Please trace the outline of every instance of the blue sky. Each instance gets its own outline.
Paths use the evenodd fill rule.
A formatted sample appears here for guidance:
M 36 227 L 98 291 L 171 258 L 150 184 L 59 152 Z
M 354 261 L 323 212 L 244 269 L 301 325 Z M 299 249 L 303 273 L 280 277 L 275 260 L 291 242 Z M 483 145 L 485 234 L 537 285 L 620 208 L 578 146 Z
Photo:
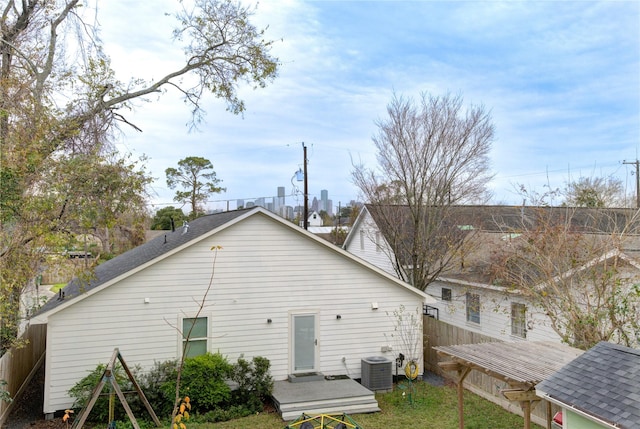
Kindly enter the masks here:
M 393 94 L 418 98 L 422 90 L 438 95 L 449 92 L 462 95 L 466 104 L 482 104 L 491 111 L 496 130 L 491 156 L 493 203 L 521 203 L 515 188 L 520 183 L 541 193 L 583 176 L 615 176 L 622 179 L 631 194 L 635 192 L 634 166 L 622 164 L 640 158 L 640 3 L 635 1 L 438 1 L 298 1 L 262 0 L 253 19 L 257 27 L 268 27 L 266 36 L 277 41 L 272 52 L 282 63 L 278 78 L 265 89 L 240 88 L 248 109 L 242 117 L 226 113 L 224 103 L 209 96 L 203 104 L 207 114 L 198 131 L 188 131 L 189 109 L 173 91 L 140 104 L 128 118 L 144 130 L 140 133 L 125 129 L 117 147 L 149 157 L 148 168 L 156 179 L 152 201 L 156 209 L 172 203 L 173 191 L 166 189 L 164 170 L 186 156 L 201 156 L 210 159 L 227 192 L 213 196 L 209 208 L 235 207 L 235 200 L 274 196 L 278 186 L 284 186 L 288 196 L 303 188 L 292 176 L 302 165 L 302 141 L 308 148 L 309 194 L 319 198 L 321 189 L 327 189 L 335 205 L 359 198 L 351 179 L 353 161 L 376 167 L 375 150 L 371 140 Z M 132 76 L 153 79 L 177 67 L 184 55 L 171 40 L 172 19 L 163 14 L 174 10 L 176 1 L 160 0 L 152 2 L 101 2 L 98 15 L 106 48 L 119 78 L 126 81 Z M 303 203 L 299 193 L 286 199 L 290 206 Z

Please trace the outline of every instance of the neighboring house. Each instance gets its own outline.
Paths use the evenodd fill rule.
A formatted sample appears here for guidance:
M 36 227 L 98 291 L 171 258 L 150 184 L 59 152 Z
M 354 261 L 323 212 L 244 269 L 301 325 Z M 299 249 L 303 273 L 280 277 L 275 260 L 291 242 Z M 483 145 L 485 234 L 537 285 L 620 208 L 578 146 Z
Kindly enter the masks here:
M 508 294 L 501 288 L 483 283 L 478 283 L 450 278 L 441 277 L 427 287 L 426 292 L 436 298 L 438 303 L 427 306 L 428 314 L 448 323 L 505 341 L 561 341 L 560 337 L 552 328 L 548 319 L 543 311 L 530 304 L 526 298 L 516 294 Z
M 426 292 L 438 299 L 437 309 L 440 320 L 494 337 L 506 341 L 544 341 L 548 340 L 561 341 L 560 336 L 553 330 L 549 319 L 543 310 L 530 303 L 527 298 L 515 291 L 506 292 L 504 288 L 492 284 L 489 278 L 471 270 L 466 271 L 450 272 L 447 277 L 442 277 L 428 286 Z M 564 273 L 564 277 L 569 277 L 587 269 L 616 265 L 618 279 L 627 284 L 640 283 L 640 262 L 624 253 L 617 250 L 613 250 L 590 261 L 572 271 Z M 471 266 L 483 267 L 486 263 L 469 256 L 467 263 Z M 491 239 L 483 236 L 482 242 L 490 248 Z M 482 257 L 486 252 L 481 251 L 473 255 Z
M 563 429 L 598 429 L 602 428 L 635 429 L 640 428 L 640 351 L 611 343 L 601 342 L 566 365 L 536 386 L 536 392 L 538 396 L 562 407 Z
M 232 361 L 243 355 L 248 359 L 258 355 L 269 359 L 274 380 L 285 380 L 289 375 L 312 372 L 360 378 L 362 358 L 380 355 L 392 360 L 403 350 L 393 342 L 394 321 L 391 313 L 401 307 L 418 310 L 434 299 L 329 243 L 260 207 L 203 216 L 100 265 L 84 281 L 76 279 L 63 289 L 63 299 L 53 298 L 31 320 L 31 324 L 47 324 L 47 350 L 45 373 L 44 413 L 50 413 L 70 407 L 73 401 L 66 392 L 100 363 L 106 363 L 117 346 L 129 365 L 150 369 L 155 362 L 179 358 L 185 340 L 179 332 L 195 321 L 197 334 L 188 340 L 190 353 L 220 352 Z M 422 369 L 422 344 L 418 363 Z M 196 314 L 204 298 L 201 315 Z
M 560 337 L 552 328 L 549 320 L 545 313 L 530 303 L 527 298 L 515 292 L 506 292 L 504 288 L 493 285 L 487 270 L 494 249 L 508 245 L 515 236 L 512 232 L 525 225 L 533 225 L 535 217 L 532 210 L 552 210 L 548 208 L 502 206 L 458 206 L 455 214 L 459 230 L 467 232 L 468 252 L 462 257 L 454 259 L 452 264 L 433 282 L 424 291 L 437 299 L 437 303 L 426 306 L 427 314 L 448 323 L 505 341 L 560 341 Z M 388 273 L 399 276 L 393 262 L 407 263 L 397 259 L 376 220 L 376 210 L 369 205 L 365 205 L 345 241 L 345 250 L 377 266 Z M 605 231 L 614 229 L 614 225 L 605 224 L 589 225 L 592 220 L 588 210 L 557 208 L 559 216 L 571 209 L 572 221 L 585 228 Z M 625 253 L 604 256 L 616 256 L 623 260 L 629 276 L 640 280 L 640 265 L 635 258 L 640 247 L 635 243 L 631 243 Z M 634 210 L 616 209 L 613 222 L 622 224 L 635 214 Z M 402 211 L 398 210 L 398 221 L 402 223 Z
M 309 227 L 322 227 L 323 225 L 323 220 L 319 213 L 318 214 L 315 210 L 308 216 L 307 225 Z
M 343 247 L 346 251 L 356 256 L 369 262 L 390 274 L 398 277 L 398 274 L 393 265 L 394 256 L 393 251 L 384 236 L 377 224 L 369 209 L 369 205 L 365 204 L 360 211 L 345 240 Z
M 348 233 L 349 227 L 347 226 L 318 226 L 313 226 L 306 228 L 309 232 L 317 236 L 338 246 L 342 246 L 344 240 Z

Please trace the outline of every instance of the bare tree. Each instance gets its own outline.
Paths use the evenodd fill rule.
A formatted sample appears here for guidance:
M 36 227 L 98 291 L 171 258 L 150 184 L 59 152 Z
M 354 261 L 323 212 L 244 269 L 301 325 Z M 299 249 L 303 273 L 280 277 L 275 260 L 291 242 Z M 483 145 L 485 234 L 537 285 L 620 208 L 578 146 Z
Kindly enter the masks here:
M 547 315 L 555 332 L 567 343 L 577 348 L 588 349 L 600 341 L 613 341 L 637 348 L 640 337 L 640 263 L 626 251 L 635 249 L 638 235 L 638 213 L 633 210 L 606 210 L 548 207 L 528 208 L 528 220 L 512 230 L 510 243 L 496 251 L 492 259 L 491 270 L 494 285 L 504 287 L 506 291 L 519 293 Z
M 489 112 L 482 106 L 471 106 L 464 110 L 462 96 L 434 96 L 423 92 L 419 101 L 394 96 L 387 108 L 388 118 L 377 121 L 378 133 L 372 138 L 377 150 L 378 169 L 370 169 L 361 164 L 356 166 L 351 176 L 363 195 L 382 235 L 391 248 L 389 256 L 399 277 L 422 290 L 446 269 L 463 248 L 466 232 L 454 218 L 452 208 L 460 204 L 485 201 L 488 197 L 486 185 L 490 178 L 488 157 L 494 135 L 494 129 Z
M 207 305 L 208 297 L 213 285 L 215 277 L 215 270 L 218 251 L 223 248 L 220 246 L 214 246 L 210 248 L 214 253 L 211 274 L 207 287 L 204 292 L 202 298 L 198 300 L 194 299 L 194 302 L 198 305 L 196 314 L 192 319 L 191 325 L 187 325 L 186 331 L 176 327 L 176 329 L 184 340 L 182 346 L 180 357 L 178 361 L 174 403 L 171 418 L 172 427 L 177 428 L 179 423 L 176 419 L 179 414 L 184 414 L 184 410 L 181 410 L 181 402 L 184 398 L 181 394 L 181 385 L 183 368 L 188 354 L 189 341 L 191 338 L 196 322 Z

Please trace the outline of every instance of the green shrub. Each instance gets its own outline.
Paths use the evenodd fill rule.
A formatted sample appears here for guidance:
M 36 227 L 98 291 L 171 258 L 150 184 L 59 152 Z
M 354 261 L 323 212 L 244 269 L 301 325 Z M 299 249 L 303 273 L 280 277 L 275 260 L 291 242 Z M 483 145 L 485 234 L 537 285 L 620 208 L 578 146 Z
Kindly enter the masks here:
M 141 388 L 157 416 L 161 418 L 170 416 L 173 410 L 175 398 L 175 389 L 177 377 L 177 360 L 169 360 L 162 362 L 155 362 L 151 370 L 141 375 L 138 381 Z M 144 411 L 144 406 L 138 399 L 135 403 L 136 408 L 140 408 Z
M 94 390 L 101 380 L 106 368 L 106 364 L 99 364 L 96 368 L 72 387 L 68 392 L 71 397 L 76 398 L 72 408 L 78 410 L 84 408 L 90 400 Z M 88 419 L 95 422 L 107 422 L 109 415 L 109 395 L 103 395 L 99 396 L 90 413 Z M 115 364 L 112 374 L 122 391 L 131 391 L 133 387 L 121 365 Z M 115 403 L 114 410 L 115 420 L 128 420 L 124 408 L 114 391 L 114 399 Z M 111 383 L 107 382 L 103 388 L 102 393 L 108 393 L 112 390 Z M 130 369 L 134 377 L 140 371 L 138 366 Z M 126 401 L 130 402 L 128 396 Z
M 219 422 L 246 416 L 262 410 L 264 400 L 272 393 L 273 381 L 269 373 L 270 363 L 268 359 L 261 357 L 254 357 L 250 362 L 241 357 L 233 366 L 221 353 L 209 354 L 185 359 L 181 379 L 180 397 L 189 396 L 192 404 L 195 418 L 207 422 Z M 148 372 L 142 373 L 137 367 L 132 370 L 133 374 L 157 416 L 162 420 L 168 418 L 173 410 L 177 372 L 177 360 L 155 362 Z M 69 390 L 69 394 L 76 399 L 74 408 L 82 408 L 88 403 L 95 387 L 99 382 L 106 366 L 101 364 Z M 108 418 L 108 396 L 104 395 L 99 397 L 89 416 L 91 422 L 106 422 Z M 135 417 L 140 421 L 151 420 L 146 408 L 137 394 L 125 395 Z M 114 373 L 117 381 L 123 391 L 134 389 L 121 366 L 116 364 Z M 128 418 L 116 395 L 115 419 L 128 423 Z M 238 388 L 232 392 L 227 383 L 228 379 L 238 383 Z M 102 392 L 110 392 L 108 383 Z
M 5 402 L 9 403 L 12 402 L 12 399 L 9 392 L 6 389 L 7 382 L 4 380 L 0 380 L 0 402 Z
M 232 367 L 228 362 L 225 357 L 218 353 L 212 354 L 207 352 L 207 354 L 186 359 L 183 366 L 180 393 L 180 397 L 189 396 L 191 400 L 192 406 L 197 412 L 202 413 L 227 406 L 231 397 L 231 391 L 225 380 L 230 378 Z
M 233 367 L 231 375 L 231 379 L 238 384 L 238 388 L 232 392 L 232 403 L 238 405 L 242 405 L 247 408 L 252 412 L 257 412 L 262 411 L 263 403 L 271 394 L 273 387 L 273 380 L 269 372 L 270 363 L 267 358 L 256 356 L 250 362 L 241 357 Z

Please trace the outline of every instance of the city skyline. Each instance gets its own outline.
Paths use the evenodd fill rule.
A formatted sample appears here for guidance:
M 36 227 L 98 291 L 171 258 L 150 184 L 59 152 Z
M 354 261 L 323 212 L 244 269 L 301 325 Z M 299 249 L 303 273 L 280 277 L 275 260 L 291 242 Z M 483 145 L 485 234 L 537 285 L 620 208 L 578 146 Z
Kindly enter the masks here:
M 281 216 L 288 219 L 294 219 L 300 211 L 303 211 L 304 205 L 304 197 L 303 193 L 294 195 L 302 200 L 300 204 L 291 205 L 287 203 L 284 185 L 276 188 L 276 195 L 270 196 L 264 196 L 246 199 L 242 198 L 238 199 L 216 200 L 225 202 L 225 207 L 207 210 L 208 213 L 260 206 Z M 339 207 L 345 207 L 351 205 L 357 204 L 357 200 L 351 200 L 343 204 L 339 202 L 338 206 L 334 206 L 332 199 L 329 198 L 329 191 L 326 189 L 320 189 L 320 199 L 315 195 L 308 194 L 308 209 L 309 215 L 314 211 L 319 213 L 326 212 L 331 216 L 335 216 Z M 229 204 L 234 201 L 236 204 Z M 297 197 L 294 201 L 298 202 Z M 208 203 L 213 201 L 207 201 Z

